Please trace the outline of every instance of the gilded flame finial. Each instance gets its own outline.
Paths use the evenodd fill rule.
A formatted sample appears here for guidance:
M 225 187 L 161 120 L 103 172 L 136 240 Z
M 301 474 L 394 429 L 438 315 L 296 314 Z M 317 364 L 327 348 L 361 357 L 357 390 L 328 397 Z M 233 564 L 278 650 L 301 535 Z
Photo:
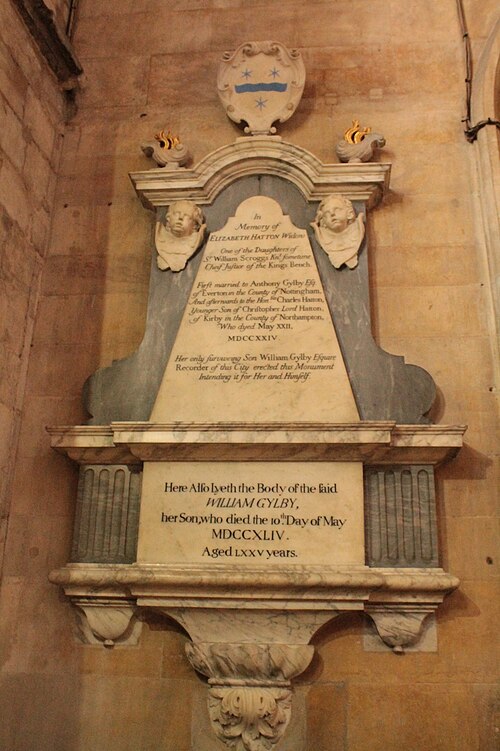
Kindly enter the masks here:
M 169 129 L 166 134 L 164 130 L 162 130 L 153 137 L 158 141 L 161 148 L 169 150 L 173 148 L 180 143 L 180 138 L 171 134 Z
M 343 139 L 336 144 L 335 150 L 338 157 L 341 162 L 345 163 L 349 162 L 353 163 L 370 161 L 377 150 L 384 147 L 386 142 L 384 137 L 381 133 L 372 132 L 372 127 L 361 128 L 358 120 L 354 119 L 352 122 L 352 126 L 345 131 Z
M 358 120 L 354 119 L 352 122 L 352 127 L 346 130 L 344 134 L 344 139 L 347 143 L 352 144 L 357 144 L 361 142 L 371 131 L 371 127 L 364 128 L 360 128 L 360 124 Z
M 154 140 L 149 141 L 141 144 L 141 149 L 146 156 L 153 159 L 159 167 L 165 168 L 169 170 L 175 169 L 186 164 L 190 157 L 187 147 L 183 144 L 178 136 L 172 134 L 170 130 L 162 129 L 154 135 Z

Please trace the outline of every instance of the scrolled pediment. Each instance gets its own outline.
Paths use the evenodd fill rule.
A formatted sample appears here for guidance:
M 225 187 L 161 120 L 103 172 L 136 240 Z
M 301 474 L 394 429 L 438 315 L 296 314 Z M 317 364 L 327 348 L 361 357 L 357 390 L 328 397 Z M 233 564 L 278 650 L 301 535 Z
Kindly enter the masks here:
M 172 171 L 159 168 L 130 173 L 131 180 L 144 205 L 149 208 L 163 207 L 176 200 L 187 199 L 203 205 L 211 204 L 223 189 L 238 179 L 254 175 L 274 175 L 287 180 L 297 187 L 307 201 L 319 201 L 333 193 L 341 193 L 352 201 L 365 201 L 369 207 L 377 204 L 388 187 L 391 165 L 384 163 L 350 163 L 324 164 L 309 151 L 301 147 L 284 141 L 278 136 L 243 137 L 206 155 L 196 166 Z

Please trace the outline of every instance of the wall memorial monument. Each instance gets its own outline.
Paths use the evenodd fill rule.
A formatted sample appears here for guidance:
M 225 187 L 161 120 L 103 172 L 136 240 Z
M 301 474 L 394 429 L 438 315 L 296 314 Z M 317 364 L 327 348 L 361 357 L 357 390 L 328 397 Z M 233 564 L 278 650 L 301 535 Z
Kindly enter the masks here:
M 85 386 L 85 402 L 91 417 L 88 425 L 49 428 L 54 447 L 81 465 L 71 562 L 51 574 L 51 581 L 62 586 L 80 614 L 82 640 L 120 649 L 137 642 L 148 610 L 173 618 L 190 634 L 186 655 L 194 668 L 207 677 L 208 714 L 218 747 L 268 751 L 285 738 L 292 707 L 292 679 L 304 671 L 314 655 L 310 640 L 321 626 L 345 611 L 363 611 L 374 623 L 382 641 L 396 651 L 418 646 L 424 620 L 459 582 L 440 568 L 433 467 L 458 453 L 465 428 L 430 424 L 428 416 L 436 392 L 432 378 L 424 370 L 380 349 L 371 334 L 366 224 L 389 186 L 390 165 L 357 159 L 324 165 L 312 153 L 282 140 L 273 124 L 291 117 L 300 101 L 306 73 L 299 53 L 274 42 L 251 42 L 224 56 L 216 85 L 229 118 L 245 124 L 246 135 L 208 155 L 193 167 L 180 166 L 180 160 L 155 160 L 165 166 L 130 174 L 139 198 L 156 213 L 146 332 L 136 353 L 93 374 Z

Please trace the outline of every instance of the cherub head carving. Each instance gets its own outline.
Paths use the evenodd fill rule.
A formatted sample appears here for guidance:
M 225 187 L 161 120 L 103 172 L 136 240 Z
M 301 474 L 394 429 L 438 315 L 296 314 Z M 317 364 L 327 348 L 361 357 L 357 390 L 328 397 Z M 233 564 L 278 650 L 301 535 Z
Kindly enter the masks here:
M 165 225 L 175 237 L 185 237 L 191 234 L 195 229 L 198 230 L 203 223 L 203 215 L 199 207 L 195 204 L 186 200 L 178 200 L 171 204 L 167 213 Z
M 186 200 L 179 200 L 172 203 L 167 212 L 165 224 L 157 220 L 155 237 L 158 268 L 163 271 L 169 269 L 176 272 L 184 269 L 188 261 L 202 243 L 206 227 L 203 215 L 199 207 L 193 202 Z
M 351 201 L 345 197 L 341 195 L 332 194 L 323 200 L 319 205 L 316 217 L 316 222 L 323 228 L 331 232 L 340 233 L 347 229 L 348 225 L 355 221 L 356 216 Z
M 364 237 L 364 214 L 360 212 L 357 216 L 350 200 L 341 194 L 330 194 L 319 205 L 315 220 L 311 225 L 314 229 L 317 241 L 328 256 L 333 266 L 338 269 L 344 264 L 349 268 L 355 268 L 358 263 L 358 252 Z

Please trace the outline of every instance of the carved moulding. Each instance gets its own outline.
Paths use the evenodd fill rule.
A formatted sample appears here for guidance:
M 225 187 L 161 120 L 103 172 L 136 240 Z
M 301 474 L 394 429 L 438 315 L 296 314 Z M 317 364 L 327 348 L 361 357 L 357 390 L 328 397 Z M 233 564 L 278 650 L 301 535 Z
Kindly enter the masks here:
M 262 566 L 249 567 L 244 570 L 225 570 L 215 564 L 210 565 L 84 564 L 73 563 L 50 573 L 50 581 L 61 586 L 76 606 L 91 617 L 90 627 L 94 636 L 109 647 L 127 637 L 129 625 L 142 609 L 159 611 L 173 618 L 186 629 L 195 645 L 211 645 L 204 664 L 210 675 L 220 678 L 223 664 L 227 671 L 226 678 L 252 682 L 266 670 L 266 680 L 274 680 L 288 670 L 292 671 L 302 664 L 303 652 L 286 651 L 269 652 L 269 645 L 305 646 L 320 627 L 344 611 L 364 611 L 375 621 L 384 642 L 396 650 L 415 643 L 422 622 L 429 613 L 434 612 L 447 594 L 459 585 L 458 579 L 440 569 L 376 569 L 365 566 L 351 567 L 313 566 L 275 567 L 272 571 Z M 251 672 L 235 658 L 229 667 L 227 654 L 239 654 L 232 649 L 242 643 L 248 651 L 254 648 L 255 665 Z M 120 615 L 115 624 L 107 617 L 106 609 L 118 608 Z M 279 659 L 270 660 L 270 655 L 280 653 Z M 225 647 L 220 647 L 222 633 Z M 102 610 L 89 610 L 94 605 Z
M 290 460 L 293 452 L 293 460 L 346 461 L 361 461 L 369 465 L 436 465 L 453 458 L 461 448 L 466 427 L 462 425 L 399 425 L 392 421 L 363 421 L 351 424 L 273 423 L 158 424 L 147 422 L 117 422 L 101 426 L 87 425 L 47 428 L 54 449 L 82 465 L 126 464 L 136 467 L 143 461 L 229 460 Z
M 139 196 L 147 208 L 163 207 L 176 200 L 187 199 L 202 205 L 211 204 L 222 190 L 236 180 L 251 175 L 272 175 L 284 178 L 296 186 L 307 201 L 321 201 L 332 193 L 341 193 L 352 201 L 365 201 L 368 208 L 375 206 L 380 200 L 384 191 L 388 189 L 391 165 L 386 163 L 323 164 L 315 155 L 299 146 L 283 141 L 280 136 L 256 136 L 251 139 L 243 137 L 237 138 L 234 143 L 222 147 L 208 154 L 196 166 L 167 172 L 161 168 L 129 173 L 130 178 Z

